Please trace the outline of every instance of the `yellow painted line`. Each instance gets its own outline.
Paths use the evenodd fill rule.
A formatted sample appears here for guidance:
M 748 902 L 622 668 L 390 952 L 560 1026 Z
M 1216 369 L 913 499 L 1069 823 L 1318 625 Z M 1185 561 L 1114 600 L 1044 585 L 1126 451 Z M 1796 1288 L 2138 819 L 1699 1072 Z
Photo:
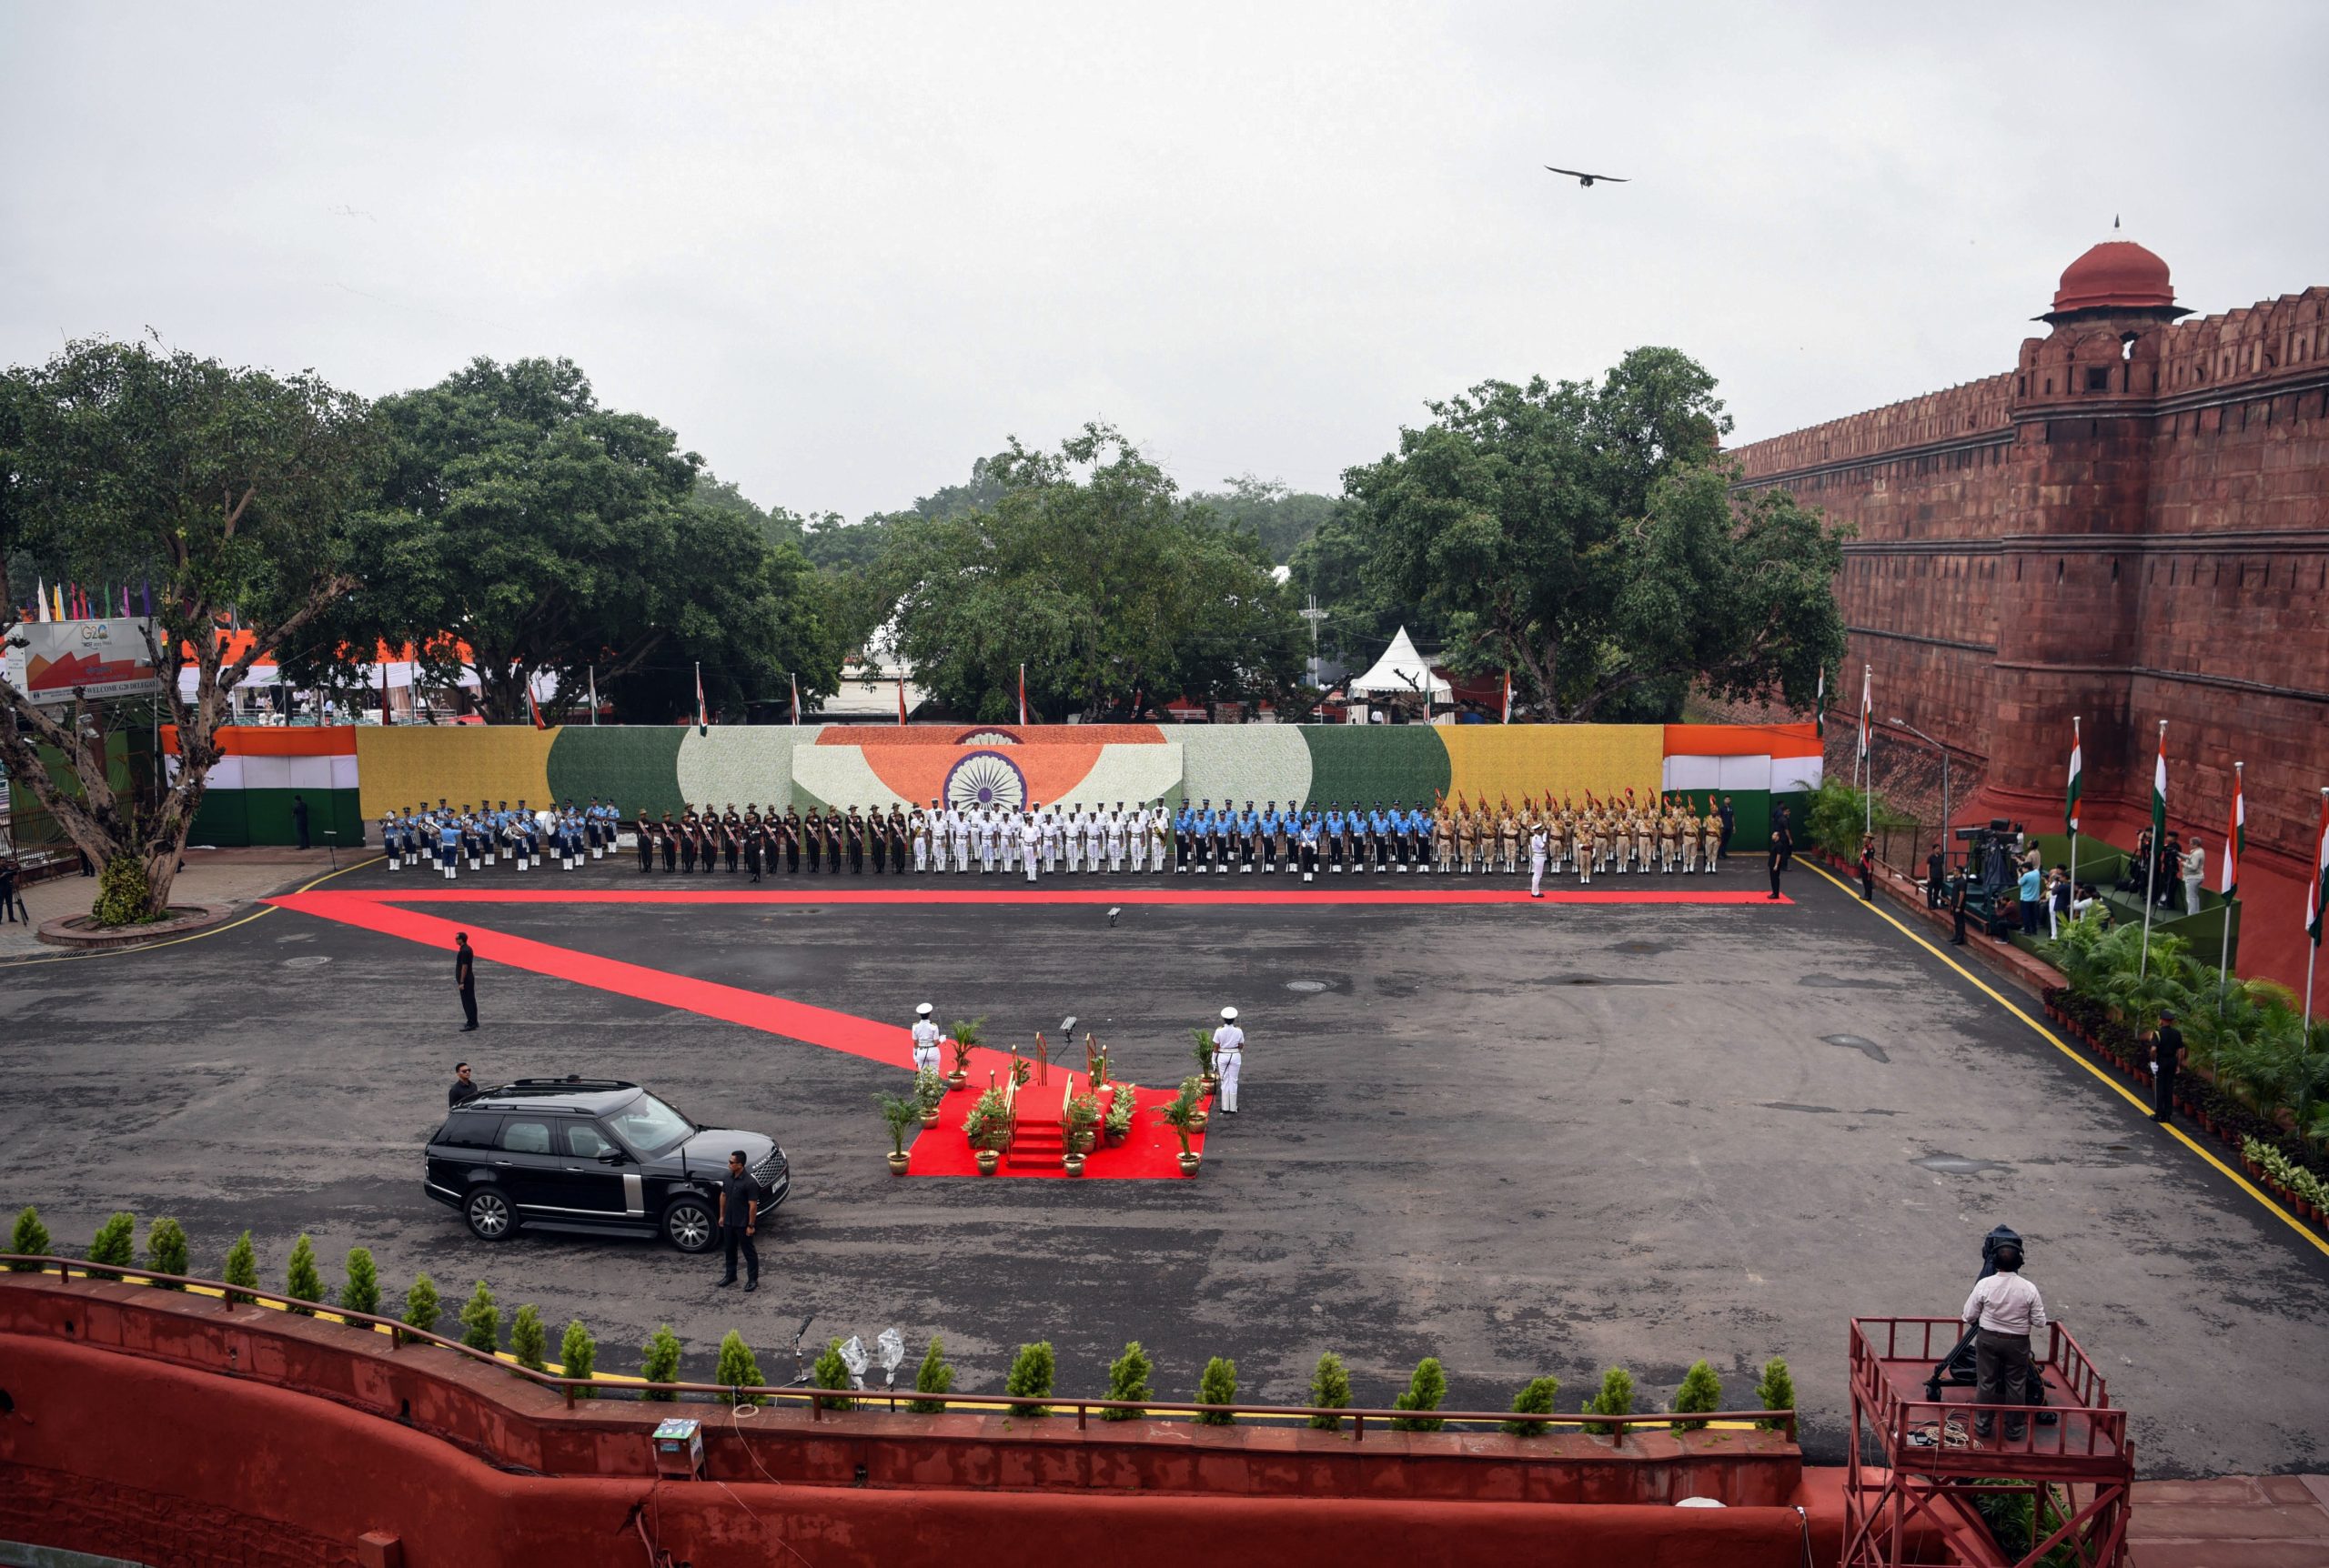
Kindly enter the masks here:
M 277 911 L 276 906 L 267 904 L 249 914 L 201 931 L 131 947 L 65 953 L 55 956 L 0 961 L 0 968 L 34 967 L 46 964 L 149 952 L 170 946 L 219 935 Z M 375 855 L 367 859 L 330 870 L 293 890 L 303 893 L 338 875 L 378 862 L 386 857 Z
M 2152 1108 L 2145 1101 L 1954 959 L 1881 907 L 1870 902 L 1863 906 L 1938 959 L 2122 1099 L 2149 1117 Z M 2159 1125 L 2167 1133 L 2233 1182 L 2325 1257 L 2329 1257 L 2329 1241 L 2200 1142 L 2172 1122 Z M 1859 902 L 1859 890 L 1808 859 L 1801 862 Z

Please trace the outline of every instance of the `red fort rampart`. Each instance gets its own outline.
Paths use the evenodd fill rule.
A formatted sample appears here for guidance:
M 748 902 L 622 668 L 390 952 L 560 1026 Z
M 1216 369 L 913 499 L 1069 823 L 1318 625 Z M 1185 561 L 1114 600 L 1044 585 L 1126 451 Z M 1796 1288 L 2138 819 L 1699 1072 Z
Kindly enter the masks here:
M 1971 808 L 2057 829 L 2072 715 L 2083 722 L 2088 799 L 2101 815 L 2147 811 L 2154 727 L 2167 719 L 2174 822 L 2206 835 L 2213 881 L 2235 759 L 2245 761 L 2251 869 L 2275 874 L 2299 900 L 2329 764 L 2329 289 L 2319 286 L 2219 316 L 2181 320 L 2164 262 L 2139 246 L 2115 240 L 2094 247 L 2064 272 L 2043 336 L 2024 340 L 2014 368 L 1997 376 L 1751 444 L 1735 452 L 1746 490 L 1781 487 L 1856 528 L 1838 587 L 1850 636 L 1841 700 L 1850 706 L 1860 664 L 1873 666 L 1880 720 L 1895 715 L 1987 763 L 1985 793 Z M 2243 947 L 2253 955 L 2291 912 L 2257 907 L 2252 903 Z

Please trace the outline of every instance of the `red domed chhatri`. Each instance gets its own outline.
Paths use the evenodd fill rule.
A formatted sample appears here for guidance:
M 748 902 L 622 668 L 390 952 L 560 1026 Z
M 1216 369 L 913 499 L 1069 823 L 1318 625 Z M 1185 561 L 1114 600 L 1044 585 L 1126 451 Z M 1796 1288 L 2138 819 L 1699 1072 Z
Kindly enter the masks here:
M 2052 307 L 2053 313 L 2089 309 L 2173 307 L 2174 300 L 2167 263 L 2144 246 L 2129 241 L 2114 240 L 2095 245 L 2070 265 L 2062 275 Z

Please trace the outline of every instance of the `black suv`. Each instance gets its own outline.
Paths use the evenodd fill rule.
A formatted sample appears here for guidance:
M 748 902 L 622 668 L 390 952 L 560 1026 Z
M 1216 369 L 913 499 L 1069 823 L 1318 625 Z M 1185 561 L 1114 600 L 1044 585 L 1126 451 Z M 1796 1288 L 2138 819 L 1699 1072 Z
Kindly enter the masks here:
M 704 1128 L 632 1082 L 570 1077 L 559 1080 L 527 1079 L 484 1092 L 452 1111 L 427 1145 L 425 1188 L 428 1195 L 460 1211 L 474 1236 L 491 1242 L 504 1240 L 521 1224 L 549 1229 L 664 1235 L 684 1253 L 706 1252 L 717 1240 L 718 1193 L 731 1151 L 741 1149 L 762 1192 L 762 1214 L 773 1211 L 790 1193 L 789 1162 L 773 1138 L 752 1132 Z

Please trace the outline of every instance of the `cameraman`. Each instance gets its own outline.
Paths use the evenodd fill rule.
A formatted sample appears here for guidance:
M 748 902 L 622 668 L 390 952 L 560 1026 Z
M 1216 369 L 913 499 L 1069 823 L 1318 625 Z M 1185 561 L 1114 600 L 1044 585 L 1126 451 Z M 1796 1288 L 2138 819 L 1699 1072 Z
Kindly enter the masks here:
M 2047 1319 L 2039 1290 L 2021 1276 L 2022 1254 L 2019 1241 L 2004 1241 L 1995 1249 L 1991 1261 L 1996 1271 L 1979 1280 L 1960 1315 L 1975 1336 L 1976 1398 L 1975 1438 L 1985 1442 L 1992 1437 L 1994 1419 L 1990 1407 L 2009 1405 L 2005 1436 L 2008 1442 L 2022 1442 L 2027 1429 L 2026 1401 L 2034 1376 L 2032 1338 L 2046 1329 Z

